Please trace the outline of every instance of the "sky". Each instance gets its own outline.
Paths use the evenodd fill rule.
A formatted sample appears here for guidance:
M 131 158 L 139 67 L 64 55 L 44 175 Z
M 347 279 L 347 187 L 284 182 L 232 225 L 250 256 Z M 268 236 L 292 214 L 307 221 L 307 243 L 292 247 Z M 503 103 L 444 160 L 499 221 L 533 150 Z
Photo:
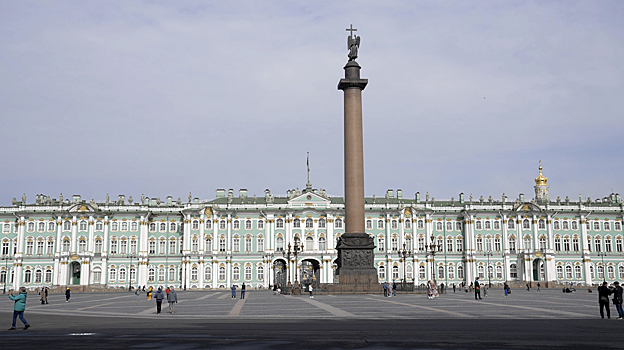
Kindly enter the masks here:
M 0 1 L 0 120 L 3 150 L 0 159 L 0 206 L 25 193 L 30 204 L 37 194 L 102 200 L 108 195 L 187 198 L 189 193 L 203 200 L 215 198 L 215 189 L 248 189 L 249 195 L 263 196 L 267 187 L 275 195 L 306 186 L 306 153 L 310 152 L 310 180 L 315 188 L 324 188 L 329 195 L 343 196 L 343 92 L 336 88 L 348 59 L 346 28 L 353 24 L 362 40 L 357 61 L 369 82 L 362 94 L 366 196 L 383 196 L 387 189 L 402 189 L 404 199 L 427 193 L 438 200 L 467 195 L 501 198 L 503 193 L 513 201 L 521 193 L 532 199 L 540 158 L 553 198 L 602 198 L 612 192 L 624 194 L 624 148 L 622 142 L 624 99 L 624 1 L 84 1 Z

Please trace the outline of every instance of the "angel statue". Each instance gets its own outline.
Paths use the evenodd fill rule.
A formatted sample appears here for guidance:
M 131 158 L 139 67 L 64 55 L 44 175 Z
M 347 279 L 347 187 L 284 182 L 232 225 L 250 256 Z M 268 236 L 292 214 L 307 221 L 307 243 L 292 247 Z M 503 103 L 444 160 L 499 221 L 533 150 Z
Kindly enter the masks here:
M 349 56 L 349 61 L 355 61 L 358 56 L 358 51 L 360 44 L 360 36 L 355 35 L 357 36 L 350 35 L 348 38 L 348 47 L 349 51 L 348 58 Z

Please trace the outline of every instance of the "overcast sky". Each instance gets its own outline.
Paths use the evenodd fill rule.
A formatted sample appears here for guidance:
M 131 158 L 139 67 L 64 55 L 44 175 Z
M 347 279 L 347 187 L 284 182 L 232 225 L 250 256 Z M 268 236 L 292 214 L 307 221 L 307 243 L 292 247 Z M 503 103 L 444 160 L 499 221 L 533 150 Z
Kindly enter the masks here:
M 311 183 L 331 195 L 343 195 L 343 93 L 336 88 L 347 60 L 346 29 L 352 23 L 361 39 L 358 61 L 369 84 L 363 92 L 363 105 L 366 195 L 384 196 L 386 189 L 403 189 L 404 197 L 413 198 L 417 190 L 439 199 L 457 198 L 460 192 L 499 199 L 503 192 L 513 200 L 522 192 L 531 198 L 540 158 L 549 181 L 551 198 L 604 197 L 613 191 L 624 194 L 623 136 L 624 2 L 620 1 L 429 1 L 188 1 L 37 1 L 0 1 L 0 112 L 3 150 L 0 160 L 0 205 L 7 205 L 25 192 L 32 203 L 37 192 L 53 196 L 79 194 L 85 199 L 103 200 L 108 195 L 187 198 L 189 192 L 202 199 L 214 198 L 216 188 L 245 188 L 261 197 L 266 187 L 276 195 L 306 184 L 306 152 L 310 152 Z

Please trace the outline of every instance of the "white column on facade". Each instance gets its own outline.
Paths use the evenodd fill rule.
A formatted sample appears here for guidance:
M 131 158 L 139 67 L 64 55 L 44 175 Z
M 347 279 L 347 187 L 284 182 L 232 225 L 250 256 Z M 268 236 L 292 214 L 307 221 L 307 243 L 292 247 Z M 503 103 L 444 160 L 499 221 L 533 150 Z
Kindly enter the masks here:
M 24 247 L 25 223 L 25 219 L 23 216 L 19 218 L 18 224 L 17 245 L 17 253 L 14 257 L 14 272 L 13 289 L 18 290 L 21 285 L 22 281 L 22 268 Z M 7 278 L 11 279 L 10 278 L 10 274 L 7 274 Z
M 62 226 L 62 218 L 63 217 L 59 216 L 55 219 L 57 220 L 56 225 L 56 236 L 55 247 L 54 260 L 53 281 L 53 285 L 60 285 L 60 274 L 61 270 L 60 257 L 60 253 L 62 242 L 61 238 Z
M 185 217 L 184 223 L 183 242 L 183 246 L 182 250 L 183 252 L 183 256 L 185 256 L 190 253 L 191 227 L 191 218 L 192 218 L 190 214 L 186 214 Z M 187 270 L 187 274 L 188 276 L 188 272 Z
M 231 265 L 231 261 L 228 257 L 228 259 L 226 262 L 226 288 L 230 288 L 231 286 L 231 281 L 232 275 L 231 277 L 232 272 Z
M 207 282 L 206 280 L 205 282 L 205 277 L 204 262 L 203 258 L 199 261 L 198 272 L 198 279 L 199 283 L 198 288 L 204 288 Z
M 476 261 L 475 256 L 475 243 L 474 216 L 471 214 L 467 216 L 464 225 L 466 234 L 465 235 L 465 256 L 466 256 L 464 269 L 467 285 L 476 278 L 475 265 Z
M 81 259 L 80 284 L 81 285 L 89 285 L 90 275 L 90 261 L 88 257 L 84 257 Z M 127 270 L 127 273 L 129 273 L 129 270 Z
M 399 250 L 401 250 L 406 240 L 405 239 L 404 220 L 404 215 L 402 211 L 399 211 L 398 226 L 399 224 L 399 240 L 398 245 L 399 243 Z
M 537 225 L 538 220 L 536 215 L 534 214 L 533 213 L 531 224 L 532 222 L 533 234 L 533 251 L 535 252 L 540 250 L 539 241 L 539 237 L 540 237 L 538 229 L 538 223 Z
M 228 254 L 232 254 L 232 237 L 231 233 L 232 227 L 232 218 L 231 214 L 228 214 L 227 219 L 227 234 L 226 249 Z M 229 279 L 228 281 L 228 288 L 229 286 Z M 229 277 L 229 272 L 228 275 Z
M 215 212 L 213 222 L 213 245 L 212 249 L 213 253 L 218 252 L 219 248 L 219 241 L 220 237 L 219 230 L 219 219 Z M 215 280 L 214 277 L 213 280 Z
M 384 223 L 384 229 L 386 245 L 386 251 L 389 253 L 393 252 L 392 251 L 391 240 L 390 219 L 390 215 L 386 214 L 383 219 Z
M 334 235 L 333 215 L 329 214 L 328 213 L 326 220 L 327 229 L 326 230 L 327 234 L 327 238 L 328 252 L 329 253 L 331 254 L 335 252 L 336 241 Z M 330 265 L 331 268 L 334 265 Z
M 286 237 L 285 238 L 285 245 L 284 249 L 287 250 L 288 244 L 292 244 L 290 245 L 293 246 L 292 227 L 293 222 L 291 214 L 286 214 L 284 221 L 285 221 L 285 233 Z M 289 269 L 290 271 L 290 267 L 289 265 Z
M 318 225 L 318 218 L 313 218 L 313 239 L 314 237 L 313 246 L 313 251 L 318 252 L 319 250 L 319 244 Z
M 588 245 L 588 234 L 586 226 L 586 223 L 589 219 L 589 215 L 585 216 L 586 215 L 580 215 L 581 235 L 581 242 L 580 242 L 582 249 L 582 258 L 584 275 L 585 285 L 592 285 L 592 281 L 590 269 L 591 264 L 591 260 L 590 251 Z
M 140 227 L 139 250 L 139 254 L 137 274 L 137 280 L 140 285 L 147 285 L 148 275 L 148 215 L 142 216 L 140 218 Z M 108 218 L 106 218 L 105 227 L 105 236 L 108 240 Z
M 212 263 L 212 288 L 215 289 L 218 287 L 219 269 L 218 263 L 216 259 L 213 258 Z
M 273 215 L 268 215 L 265 219 L 265 230 L 264 234 L 265 238 L 265 251 L 269 253 L 274 252 L 275 243 L 274 242 L 274 222 Z
M 77 241 L 77 217 L 73 216 L 72 220 L 71 239 L 71 254 L 75 254 L 77 251 L 76 247 Z
M 89 253 L 89 257 L 94 251 L 94 218 L 91 214 L 88 220 L 88 244 L 87 249 Z
M 548 214 L 546 219 L 547 235 L 548 242 L 547 243 L 547 251 L 545 265 L 545 281 L 556 281 L 555 264 L 555 255 L 553 251 L 554 247 L 552 221 L 552 215 Z
M 205 255 L 207 250 L 208 250 L 208 247 L 205 247 L 205 223 L 206 217 L 203 211 L 200 215 L 199 222 L 200 233 L 199 234 L 199 251 L 202 257 L 203 256 Z M 203 277 L 199 279 L 201 280 L 199 281 L 203 281 Z M 210 218 L 206 219 L 210 221 Z M 202 286 L 203 288 L 203 283 Z
M 502 233 L 503 255 L 503 262 L 504 280 L 509 282 L 510 278 L 510 273 L 511 255 L 509 247 L 508 230 L 507 222 L 508 218 L 507 215 L 501 213 L 501 217 L 502 223 L 501 222 Z

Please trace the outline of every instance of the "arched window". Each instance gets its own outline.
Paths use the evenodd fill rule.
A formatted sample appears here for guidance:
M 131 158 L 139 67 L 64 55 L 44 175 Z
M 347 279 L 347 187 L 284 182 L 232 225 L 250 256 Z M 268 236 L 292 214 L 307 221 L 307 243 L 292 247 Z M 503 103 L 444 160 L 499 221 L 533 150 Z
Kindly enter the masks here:
M 498 252 L 500 252 L 502 247 L 501 244 L 501 240 L 500 236 L 497 235 L 495 238 L 494 243 L 494 250 Z
M 439 231 L 443 231 L 443 223 L 441 221 L 437 221 L 439 222 L 436 222 L 436 230 Z
M 313 219 L 309 218 L 307 218 L 306 221 L 306 228 L 313 228 Z
M 305 250 L 308 251 L 313 251 L 313 245 L 314 241 L 312 237 L 308 236 L 307 238 L 306 236 Z
M 385 249 L 385 239 L 383 235 L 380 235 L 378 238 L 378 248 L 380 252 L 383 252 Z
M 574 230 L 578 230 L 578 222 L 576 221 L 572 221 L 571 226 L 573 231 Z
M 119 269 L 119 280 L 121 281 L 125 281 L 126 279 L 126 268 L 123 266 L 122 265 Z
M 276 220 L 276 228 L 282 228 L 284 227 L 284 223 L 283 218 L 282 220 L 281 218 Z
M 614 225 L 614 229 L 617 231 L 621 231 L 622 229 L 622 227 L 621 222 L 617 221 L 616 221 Z
M 443 280 L 444 278 L 444 267 L 442 266 L 438 266 L 438 280 Z
M 413 269 L 412 265 L 407 265 L 406 268 L 406 279 L 408 280 L 412 280 L 413 278 Z
M 198 230 L 199 228 L 199 221 L 197 220 L 193 220 L 192 223 L 192 230 Z M 238 229 L 238 222 L 236 219 L 235 224 L 235 229 Z
M 496 268 L 496 277 L 497 279 L 501 279 L 503 278 L 502 267 L 503 266 L 497 265 Z
M 411 221 L 410 219 L 406 219 L 404 225 L 405 225 L 405 229 L 411 229 Z M 371 229 L 372 227 L 372 222 L 371 224 Z
M 211 230 L 212 228 L 212 220 L 210 218 L 206 218 L 205 223 L 205 230 Z
M 563 220 L 562 225 L 563 230 L 569 230 L 569 223 L 568 221 L 564 221 Z
M 455 230 L 461 232 L 462 230 L 462 222 L 457 221 L 455 224 Z
M 530 250 L 531 248 L 531 237 L 527 235 L 527 236 L 524 237 L 524 249 L 526 250 Z
M 10 224 L 6 223 L 8 224 L 4 224 L 3 228 L 3 232 L 5 233 L 9 233 L 10 231 Z
M 264 269 L 262 265 L 258 265 L 257 270 L 257 278 L 259 281 L 263 281 L 264 279 Z
M 565 236 L 563 239 L 563 250 L 567 252 L 571 251 L 570 250 L 570 240 L 569 236 Z
M 543 236 L 539 238 L 539 241 L 540 249 L 546 249 L 546 237 Z
M 612 242 L 611 237 L 606 237 L 605 240 L 605 251 L 609 253 L 612 252 Z
M 487 267 L 488 277 L 490 279 L 494 278 L 494 275 L 493 270 L 494 270 L 492 265 L 488 265 Z
M 67 221 L 64 221 L 63 226 L 63 231 L 70 231 L 71 229 L 71 222 L 69 220 L 65 220 Z
M 424 229 L 424 222 L 421 218 L 421 220 L 418 220 L 417 223 L 417 228 L 420 229 Z
M 248 265 L 246 266 L 245 267 L 245 279 L 246 281 L 250 281 L 252 278 L 252 267 Z
M 204 250 L 210 252 L 208 251 L 212 251 L 212 241 L 211 236 L 206 236 L 205 241 L 205 243 Z
M 190 276 L 192 281 L 197 281 L 198 279 L 198 270 L 197 266 L 193 266 L 191 269 L 191 276 Z
M 395 280 L 399 279 L 399 270 L 398 266 L 393 266 L 392 269 L 392 279 Z
M 161 232 L 165 232 L 166 230 L 166 226 L 167 226 L 165 222 L 161 222 L 159 226 L 160 233 Z
M 210 266 L 206 266 L 205 268 L 204 275 L 204 280 L 206 281 L 210 281 L 212 278 L 212 270 Z
M 293 220 L 293 227 L 296 228 L 300 228 L 301 224 L 300 219 L 297 219 L 297 218 Z
M 28 269 L 25 271 L 24 278 L 24 283 L 29 284 L 27 283 L 31 283 L 31 277 L 32 273 L 30 269 Z
M 377 228 L 379 229 L 383 229 L 384 227 L 384 220 L 381 218 L 377 220 Z
M 240 239 L 238 237 L 234 237 L 233 240 L 233 252 L 238 253 L 240 250 Z
M 281 237 L 277 237 L 276 242 L 276 251 L 284 251 L 284 239 Z
M 125 232 L 128 230 L 128 223 L 125 221 L 124 220 L 121 224 L 121 230 Z
M 396 229 L 398 228 L 398 224 L 397 220 L 392 220 L 391 223 L 391 229 Z
M 603 227 L 604 231 L 610 231 L 610 222 L 606 221 L 605 223 L 604 221 Z
M 169 231 L 171 232 L 175 232 L 177 231 L 177 227 L 176 223 L 170 223 L 169 226 Z
M 240 278 L 240 268 L 238 266 L 234 266 L 233 269 L 233 280 L 238 281 Z
M 343 226 L 343 220 L 339 218 L 335 220 L 335 228 L 341 229 Z
M 176 270 L 172 265 L 169 269 L 169 273 L 168 277 L 170 282 L 174 282 L 176 279 Z
M 515 279 L 517 279 L 517 265 L 515 264 L 510 264 L 510 278 Z
M 575 274 L 575 278 L 577 279 L 581 279 L 582 277 L 582 271 L 581 266 L 578 265 L 574 267 Z
M 496 220 L 495 222 L 494 220 L 494 230 L 500 230 L 500 221 Z
M 101 221 L 96 221 L 95 228 L 96 231 L 102 231 L 103 229 L 103 222 Z
M 154 232 L 156 231 L 156 224 L 154 223 L 150 223 L 149 226 L 149 231 Z
M 553 229 L 556 230 L 560 230 L 560 225 L 559 221 L 554 221 L 553 224 Z
M 220 266 L 219 269 L 219 279 L 220 281 L 224 281 L 226 278 L 226 273 L 225 268 L 224 266 Z
M 379 279 L 381 281 L 385 281 L 386 278 L 385 267 L 384 265 L 380 265 L 378 269 Z
M 155 280 L 155 269 L 152 267 L 150 267 L 148 271 L 148 282 L 154 282 Z
M 84 253 L 86 250 L 87 245 L 86 240 L 85 238 L 80 238 L 78 244 L 78 252 L 80 253 Z
M 321 228 L 326 228 L 326 220 L 323 218 L 322 218 L 318 220 L 318 227 Z
M 544 219 L 540 219 L 538 222 L 538 229 L 543 230 L 545 229 L 545 221 Z
M 482 279 L 484 278 L 484 266 L 480 265 L 477 268 L 478 276 L 476 277 L 480 277 L 478 278 Z
M 563 267 L 560 265 L 559 264 L 556 268 L 556 272 L 558 280 L 559 279 L 563 279 Z
M 252 221 L 248 219 L 248 220 L 245 221 L 245 229 L 249 230 L 252 229 Z
M 164 282 L 165 280 L 165 271 L 164 267 L 160 267 L 158 270 L 158 278 L 159 282 Z
M 607 277 L 611 280 L 613 280 L 615 277 L 614 267 L 610 265 L 608 266 L 607 267 Z
M 486 222 L 485 220 L 485 229 L 487 230 L 491 230 L 491 223 L 488 219 Z
M 515 229 L 515 223 L 513 219 L 509 219 L 507 222 L 507 228 L 512 230 Z
M 393 236 L 391 239 L 391 246 L 393 251 L 397 251 L 398 249 L 398 240 L 397 236 Z
M 264 250 L 264 240 L 262 236 L 259 236 L 257 239 L 257 251 L 259 252 L 263 252 Z
M 245 239 L 245 252 L 247 253 L 251 253 L 252 251 L 252 240 L 251 236 L 247 236 Z
M 448 221 L 446 223 L 446 231 L 452 231 L 452 222 Z
M 193 253 L 197 253 L 199 250 L 199 241 L 197 237 L 193 237 L 191 240 L 191 250 Z
M 565 266 L 565 273 L 566 279 L 572 279 L 573 275 L 572 274 L 572 267 L 570 265 L 566 265 L 568 266 Z
M 39 222 L 38 227 L 38 231 L 40 232 L 44 232 L 45 230 L 45 223 L 43 222 Z
M 426 278 L 426 272 L 425 267 L 424 265 L 420 265 L 419 268 L 419 279 L 421 280 L 425 280 Z
M 45 272 L 45 278 L 44 282 L 48 284 L 52 282 L 52 271 L 51 269 L 47 269 Z
M 482 237 L 477 237 L 476 242 L 476 250 L 480 252 L 483 251 L 483 241 Z
M 137 231 L 138 229 L 138 223 L 135 221 L 134 220 L 131 224 L 131 231 Z
M 226 228 L 226 221 L 224 220 L 220 220 L 219 225 L 219 229 L 221 230 L 225 230 Z
M 457 237 L 456 242 L 456 244 L 457 252 L 460 253 L 463 251 L 463 239 L 461 237 Z
M 325 237 L 321 236 L 320 238 L 319 236 L 319 250 L 321 251 L 325 251 L 326 249 L 326 241 Z
M 29 222 L 27 228 L 27 229 L 29 232 L 33 232 L 35 230 L 35 226 L 34 222 Z
M 524 219 L 523 222 L 523 229 L 530 229 L 530 223 L 528 219 Z
M 482 230 L 482 222 L 479 220 L 475 222 L 475 228 L 478 230 Z
M 597 275 L 598 279 L 604 279 L 604 267 L 602 265 L 598 265 L 597 268 Z
M 35 272 L 35 283 L 40 284 L 42 281 L 42 270 L 38 269 Z
M 620 279 L 624 279 L 624 266 L 619 266 L 618 269 L 619 277 Z M 581 267 L 579 266 L 578 266 L 579 268 Z
M 593 230 L 598 231 L 600 230 L 600 223 L 598 221 L 594 221 L 593 226 Z
M 221 236 L 219 240 L 219 251 L 221 252 L 225 252 L 226 250 L 226 242 L 225 237 Z

